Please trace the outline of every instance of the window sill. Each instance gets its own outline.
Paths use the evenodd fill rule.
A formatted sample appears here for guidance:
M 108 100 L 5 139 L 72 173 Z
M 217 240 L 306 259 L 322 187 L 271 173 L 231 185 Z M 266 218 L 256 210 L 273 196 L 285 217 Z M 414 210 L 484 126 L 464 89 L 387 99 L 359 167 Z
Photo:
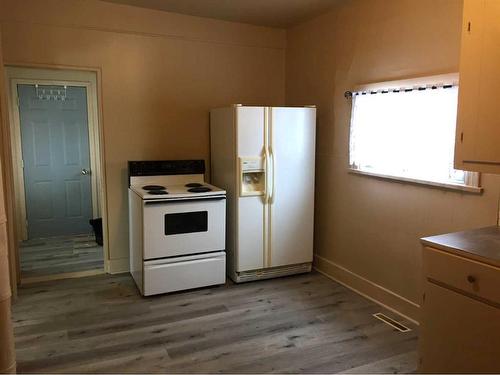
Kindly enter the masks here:
M 373 177 L 381 179 L 390 180 L 397 182 L 414 184 L 421 185 L 447 190 L 454 190 L 472 194 L 483 194 L 483 188 L 481 187 L 470 186 L 457 184 L 428 181 L 404 177 L 400 177 L 371 172 L 348 168 L 348 173 Z

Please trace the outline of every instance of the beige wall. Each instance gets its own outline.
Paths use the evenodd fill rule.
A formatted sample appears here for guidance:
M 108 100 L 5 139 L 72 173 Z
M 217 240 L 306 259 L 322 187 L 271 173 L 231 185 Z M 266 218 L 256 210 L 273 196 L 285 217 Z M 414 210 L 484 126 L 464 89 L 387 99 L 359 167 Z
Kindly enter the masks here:
M 348 137 L 350 113 L 350 102 L 343 97 L 343 93 L 358 84 L 457 71 L 458 65 L 462 2 L 458 0 L 353 0 L 345 2 L 329 13 L 289 30 L 287 36 L 286 79 L 286 104 L 314 103 L 318 105 L 317 167 L 315 252 L 321 268 L 413 317 L 418 318 L 420 259 L 419 237 L 452 231 L 496 224 L 500 177 L 483 175 L 484 196 L 479 196 L 381 180 L 369 177 L 348 174 Z
M 128 248 L 128 216 L 126 193 L 127 182 L 126 161 L 136 159 L 201 158 L 209 160 L 208 112 L 210 108 L 232 103 L 265 104 L 284 104 L 285 31 L 281 30 L 206 19 L 124 6 L 91 0 L 0 0 L 0 16 L 5 63 L 18 64 L 81 67 L 97 69 L 101 75 L 101 96 L 108 206 L 110 255 L 116 270 L 127 266 Z

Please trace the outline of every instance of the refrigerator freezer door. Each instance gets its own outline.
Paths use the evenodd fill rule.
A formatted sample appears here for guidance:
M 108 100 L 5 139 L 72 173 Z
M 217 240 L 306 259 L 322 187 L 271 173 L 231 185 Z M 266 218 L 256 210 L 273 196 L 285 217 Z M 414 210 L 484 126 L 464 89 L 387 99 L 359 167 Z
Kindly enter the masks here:
M 264 239 L 265 233 L 264 229 L 265 199 L 263 195 L 255 196 L 239 196 L 237 199 L 237 237 L 236 270 L 238 272 L 260 269 L 264 268 Z M 236 152 L 238 158 L 260 158 L 264 157 L 265 117 L 266 110 L 262 107 L 239 107 L 236 109 L 237 143 Z
M 314 186 L 315 170 L 315 142 L 316 108 L 271 108 L 270 135 L 270 142 L 272 166 L 272 176 L 270 176 L 272 188 L 270 203 L 270 243 L 268 264 L 273 267 L 309 262 L 313 259 Z

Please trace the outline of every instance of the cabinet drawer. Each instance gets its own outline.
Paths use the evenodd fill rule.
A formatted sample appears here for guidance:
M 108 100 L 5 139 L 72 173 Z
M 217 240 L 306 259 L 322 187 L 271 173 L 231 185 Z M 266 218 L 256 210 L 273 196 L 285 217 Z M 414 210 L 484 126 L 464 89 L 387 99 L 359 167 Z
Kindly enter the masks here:
M 424 274 L 426 278 L 434 280 L 496 304 L 500 304 L 500 269 L 496 267 L 484 264 L 435 249 L 429 247 L 425 247 L 423 253 L 423 260 Z

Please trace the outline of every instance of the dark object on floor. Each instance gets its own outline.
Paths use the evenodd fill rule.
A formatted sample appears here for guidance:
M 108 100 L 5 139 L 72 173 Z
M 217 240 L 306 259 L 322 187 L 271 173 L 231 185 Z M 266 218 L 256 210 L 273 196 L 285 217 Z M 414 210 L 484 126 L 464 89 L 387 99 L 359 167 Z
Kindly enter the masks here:
M 102 222 L 102 218 L 96 218 L 98 219 L 93 219 L 89 220 L 90 225 L 93 227 L 94 232 L 96 241 L 98 245 L 102 246 L 103 244 L 103 235 Z

